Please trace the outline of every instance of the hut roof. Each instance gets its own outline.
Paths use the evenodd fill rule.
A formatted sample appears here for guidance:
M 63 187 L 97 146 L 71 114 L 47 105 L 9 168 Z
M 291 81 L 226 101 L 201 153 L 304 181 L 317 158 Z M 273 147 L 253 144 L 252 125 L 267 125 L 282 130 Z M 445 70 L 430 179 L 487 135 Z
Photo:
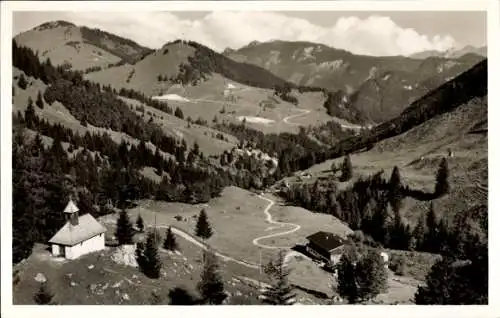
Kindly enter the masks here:
M 68 221 L 49 241 L 49 243 L 62 245 L 69 246 L 73 246 L 77 244 L 82 242 L 102 233 L 106 232 L 106 228 L 102 225 L 93 217 L 89 214 L 86 214 L 79 217 L 77 225 L 73 225 Z

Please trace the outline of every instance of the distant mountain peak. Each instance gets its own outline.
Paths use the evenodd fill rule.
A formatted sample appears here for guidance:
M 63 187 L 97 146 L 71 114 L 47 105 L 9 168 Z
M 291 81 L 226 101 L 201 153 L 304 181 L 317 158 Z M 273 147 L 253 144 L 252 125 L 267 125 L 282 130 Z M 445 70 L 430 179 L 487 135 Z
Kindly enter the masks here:
M 224 55 L 226 55 L 234 53 L 236 50 L 229 47 L 227 47 L 227 49 L 226 47 L 222 53 Z
M 247 45 L 247 47 L 251 47 L 259 45 L 261 42 L 260 42 L 256 40 L 255 40 L 251 42 Z
M 57 21 L 52 21 L 46 22 L 34 28 L 34 30 L 41 31 L 41 30 L 57 28 L 58 27 L 75 27 L 76 25 L 70 22 L 62 20 L 55 20 Z
M 486 46 L 478 47 L 469 44 L 462 47 L 453 47 L 447 50 L 441 51 L 435 50 L 423 51 L 410 55 L 410 57 L 420 59 L 425 59 L 431 57 L 454 58 L 458 58 L 466 54 L 472 53 L 478 55 L 486 57 L 487 53 Z

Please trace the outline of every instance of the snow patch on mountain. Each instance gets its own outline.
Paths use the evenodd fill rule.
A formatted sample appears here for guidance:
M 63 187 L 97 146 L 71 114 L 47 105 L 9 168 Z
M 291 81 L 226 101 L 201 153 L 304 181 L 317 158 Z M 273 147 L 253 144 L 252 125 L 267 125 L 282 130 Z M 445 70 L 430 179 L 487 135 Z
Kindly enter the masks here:
M 178 101 L 189 102 L 190 100 L 179 95 L 175 94 L 164 94 L 166 95 L 157 96 L 153 96 L 152 99 L 157 100 L 167 100 Z

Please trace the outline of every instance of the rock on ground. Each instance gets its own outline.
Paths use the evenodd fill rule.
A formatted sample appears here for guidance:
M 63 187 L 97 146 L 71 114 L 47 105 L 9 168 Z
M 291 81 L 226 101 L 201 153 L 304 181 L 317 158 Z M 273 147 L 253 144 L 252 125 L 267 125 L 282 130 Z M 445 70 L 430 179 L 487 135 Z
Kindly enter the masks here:
M 115 250 L 111 256 L 111 258 L 115 263 L 133 267 L 138 267 L 137 260 L 136 262 L 135 254 L 136 246 L 134 245 L 122 245 Z
M 47 281 L 47 280 L 44 274 L 40 273 L 38 273 L 34 278 L 36 281 L 42 283 Z

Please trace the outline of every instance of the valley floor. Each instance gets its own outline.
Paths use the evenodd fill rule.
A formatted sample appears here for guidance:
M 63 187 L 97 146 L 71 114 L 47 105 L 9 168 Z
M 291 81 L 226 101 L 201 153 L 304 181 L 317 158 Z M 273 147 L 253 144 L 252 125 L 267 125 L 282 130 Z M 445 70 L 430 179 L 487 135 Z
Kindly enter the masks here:
M 33 279 L 39 273 L 43 273 L 53 286 L 58 302 L 62 304 L 147 304 L 150 300 L 151 292 L 155 290 L 168 302 L 167 295 L 169 289 L 178 286 L 186 287 L 193 292 L 200 276 L 202 251 L 206 244 L 194 236 L 195 218 L 202 208 L 206 209 L 209 220 L 214 230 L 214 236 L 206 241 L 218 254 L 227 289 L 231 295 L 230 303 L 257 304 L 259 281 L 266 282 L 266 278 L 258 272 L 258 263 L 266 264 L 280 248 L 288 250 L 287 261 L 291 269 L 290 281 L 296 288 L 299 303 L 316 304 L 329 303 L 334 295 L 335 278 L 306 256 L 290 250 L 294 245 L 303 243 L 306 236 L 320 229 L 344 236 L 352 232 L 348 227 L 330 216 L 318 214 L 296 207 L 284 206 L 269 194 L 259 195 L 234 187 L 225 188 L 221 197 L 210 201 L 207 205 L 193 205 L 147 201 L 140 202 L 140 206 L 129 211 L 132 221 L 140 213 L 148 227 L 156 227 L 163 236 L 167 227 L 171 225 L 180 245 L 180 255 L 160 251 L 163 264 L 163 275 L 158 281 L 147 278 L 135 268 L 115 263 L 112 255 L 116 253 L 116 247 L 107 247 L 105 251 L 88 255 L 74 261 L 57 260 L 51 257 L 45 246 L 39 246 L 30 258 L 18 266 L 20 280 L 14 289 L 14 303 L 19 304 L 30 304 L 39 284 Z M 410 303 L 420 281 L 409 277 L 399 277 L 391 274 L 388 291 L 374 299 L 373 303 Z M 116 215 L 108 215 L 100 220 L 108 229 L 108 241 L 112 240 Z

